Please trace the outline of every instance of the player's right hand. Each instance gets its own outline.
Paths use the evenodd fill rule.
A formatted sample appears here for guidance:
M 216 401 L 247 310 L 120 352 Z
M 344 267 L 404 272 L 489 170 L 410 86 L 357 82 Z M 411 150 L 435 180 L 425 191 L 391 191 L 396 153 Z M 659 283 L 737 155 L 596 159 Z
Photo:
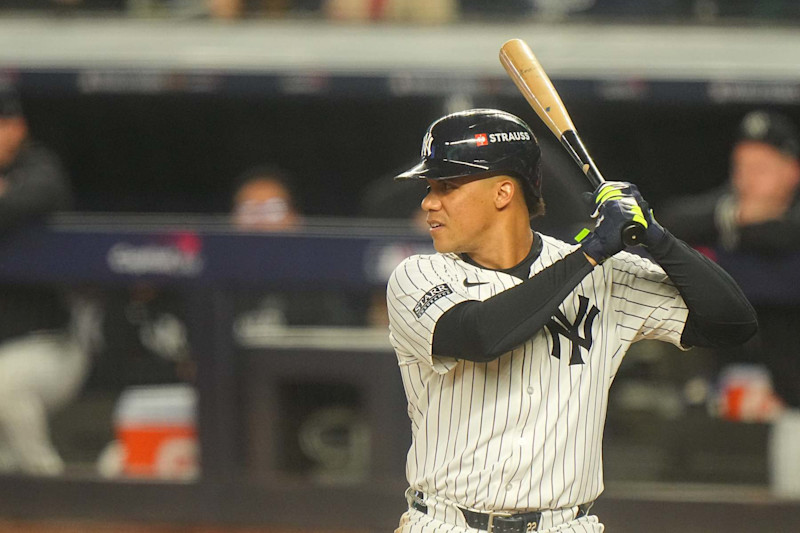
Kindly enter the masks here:
M 624 249 L 625 245 L 622 239 L 622 232 L 624 228 L 632 223 L 637 223 L 647 228 L 648 223 L 635 196 L 636 190 L 634 185 L 624 182 L 605 182 L 598 187 L 594 194 L 596 209 L 592 217 L 598 219 L 594 231 L 582 234 L 578 236 L 583 252 L 597 263 L 601 263 L 609 257 Z

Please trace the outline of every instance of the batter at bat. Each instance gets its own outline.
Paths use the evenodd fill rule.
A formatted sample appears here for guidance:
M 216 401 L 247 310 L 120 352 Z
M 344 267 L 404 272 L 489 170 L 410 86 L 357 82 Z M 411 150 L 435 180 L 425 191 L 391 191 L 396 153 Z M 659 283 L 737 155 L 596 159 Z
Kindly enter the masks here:
M 429 126 L 422 143 L 421 162 L 395 179 L 427 180 L 428 192 L 422 201 L 436 254 L 411 256 L 396 268 L 387 285 L 391 340 L 401 369 L 413 439 L 407 456 L 408 508 L 396 531 L 404 533 L 485 531 L 499 533 L 539 531 L 600 532 L 605 528 L 589 510 L 603 490 L 601 449 L 609 387 L 629 346 L 640 339 L 658 339 L 686 349 L 695 346 L 727 346 L 743 343 L 757 332 L 756 315 L 737 285 L 724 271 L 674 237 L 657 222 L 634 185 L 622 182 L 603 182 L 594 192 L 596 227 L 578 244 L 570 244 L 532 230 L 530 221 L 544 213 L 539 144 L 528 126 L 520 118 L 499 110 L 475 109 L 444 116 Z M 655 262 L 623 250 L 621 230 L 634 222 L 645 228 L 641 240 Z

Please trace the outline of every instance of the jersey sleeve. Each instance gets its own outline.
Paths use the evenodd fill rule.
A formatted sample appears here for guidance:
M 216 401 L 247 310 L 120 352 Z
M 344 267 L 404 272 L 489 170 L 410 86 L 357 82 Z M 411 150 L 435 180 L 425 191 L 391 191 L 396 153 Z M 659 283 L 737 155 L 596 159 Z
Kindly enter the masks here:
M 688 316 L 688 309 L 677 288 L 661 267 L 649 260 L 636 255 L 622 252 L 616 255 L 603 265 L 611 269 L 612 283 L 611 298 L 619 336 L 623 341 L 634 342 L 644 339 L 654 339 L 669 342 L 682 349 L 688 349 L 681 345 L 681 338 Z
M 436 356 L 432 351 L 433 335 L 437 321 L 448 310 L 457 304 L 470 299 L 461 285 L 462 281 L 455 268 L 446 264 L 438 255 L 430 256 L 412 256 L 401 263 L 390 276 L 387 287 L 387 304 L 389 319 L 390 339 L 398 355 L 400 364 L 418 362 L 422 362 L 430 366 L 438 373 L 446 373 L 456 365 L 456 359 Z

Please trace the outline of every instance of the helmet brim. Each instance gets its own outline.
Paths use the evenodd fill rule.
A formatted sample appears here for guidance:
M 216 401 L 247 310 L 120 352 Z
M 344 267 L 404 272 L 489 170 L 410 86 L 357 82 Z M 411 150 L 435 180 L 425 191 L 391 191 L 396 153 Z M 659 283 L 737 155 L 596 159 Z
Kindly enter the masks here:
M 456 178 L 469 175 L 485 173 L 490 169 L 486 167 L 472 164 L 443 161 L 434 161 L 427 159 L 393 178 L 396 180 L 423 179 L 435 179 L 435 180 Z

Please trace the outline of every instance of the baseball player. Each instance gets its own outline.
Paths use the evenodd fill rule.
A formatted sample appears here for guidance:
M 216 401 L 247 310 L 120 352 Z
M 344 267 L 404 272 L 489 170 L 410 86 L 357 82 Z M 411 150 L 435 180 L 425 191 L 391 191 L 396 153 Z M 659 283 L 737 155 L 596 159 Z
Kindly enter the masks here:
M 51 439 L 48 416 L 74 399 L 81 387 L 90 367 L 90 356 L 82 339 L 85 325 L 92 321 L 97 311 L 87 302 L 70 301 L 63 292 L 44 285 L 36 286 L 6 282 L 0 286 L 0 421 L 0 472 L 20 472 L 37 475 L 55 475 L 64 471 L 63 461 Z M 18 229 L 38 222 L 53 212 L 70 208 L 72 201 L 69 180 L 57 155 L 32 139 L 19 96 L 12 88 L 0 87 L 0 239 Z
M 596 227 L 574 245 L 532 231 L 530 219 L 543 213 L 539 146 L 529 127 L 517 117 L 499 110 L 476 109 L 448 115 L 434 122 L 423 137 L 421 162 L 395 179 L 427 179 L 428 191 L 422 203 L 437 254 L 412 256 L 398 266 L 388 282 L 387 293 L 391 341 L 396 352 L 407 397 L 413 437 L 407 460 L 409 511 L 403 515 L 397 532 L 484 531 L 499 533 L 539 531 L 600 532 L 605 528 L 589 510 L 603 489 L 601 446 L 609 387 L 630 344 L 641 339 L 660 339 L 681 347 L 741 344 L 756 333 L 755 313 L 735 283 L 725 272 L 678 240 L 657 223 L 633 184 L 609 181 L 594 191 Z M 633 221 L 646 226 L 645 244 L 655 262 L 623 251 L 620 230 Z

